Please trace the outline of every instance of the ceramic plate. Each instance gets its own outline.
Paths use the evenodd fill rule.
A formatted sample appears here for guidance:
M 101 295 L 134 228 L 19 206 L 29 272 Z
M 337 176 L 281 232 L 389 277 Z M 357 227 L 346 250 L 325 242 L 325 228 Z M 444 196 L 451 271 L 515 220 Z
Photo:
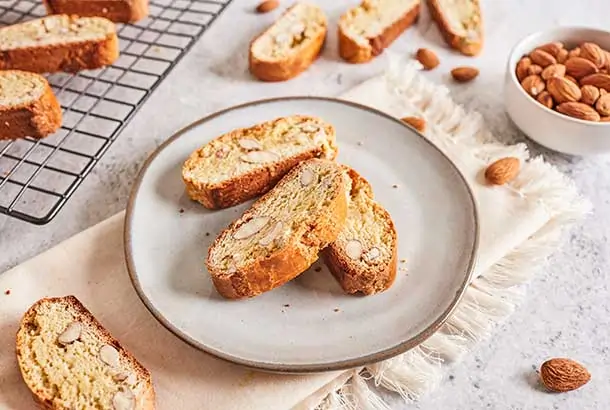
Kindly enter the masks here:
M 332 99 L 298 97 L 253 102 L 220 112 L 198 121 L 170 138 L 146 162 L 137 180 L 127 210 L 125 233 L 126 254 L 130 275 L 137 292 L 152 314 L 173 333 L 190 344 L 217 357 L 258 369 L 280 372 L 313 372 L 350 368 L 392 357 L 421 343 L 443 323 L 461 298 L 473 269 L 477 245 L 478 227 L 476 207 L 469 187 L 452 162 L 422 136 L 392 117 L 364 106 Z M 217 234 L 248 207 L 249 203 L 219 211 L 211 211 L 188 199 L 181 178 L 181 166 L 191 152 L 215 137 L 232 129 L 292 114 L 316 115 L 335 126 L 340 153 L 337 160 L 354 168 L 372 184 L 376 198 L 391 214 L 398 230 L 399 260 L 404 259 L 393 287 L 380 294 L 366 297 L 345 295 L 326 267 L 319 261 L 293 281 L 277 289 L 248 300 L 225 300 L 216 292 L 205 266 L 207 251 Z

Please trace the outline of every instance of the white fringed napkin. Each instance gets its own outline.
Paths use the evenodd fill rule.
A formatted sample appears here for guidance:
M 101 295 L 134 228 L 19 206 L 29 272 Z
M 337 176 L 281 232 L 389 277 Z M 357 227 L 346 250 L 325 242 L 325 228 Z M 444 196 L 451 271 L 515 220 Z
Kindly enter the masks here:
M 394 62 L 386 74 L 368 81 L 345 94 L 343 98 L 371 106 L 396 116 L 421 115 L 428 123 L 426 135 L 454 161 L 470 182 L 478 202 L 481 222 L 481 247 L 477 275 L 455 313 L 439 331 L 419 347 L 395 358 L 362 369 L 305 376 L 287 376 L 262 374 L 215 359 L 184 344 L 169 333 L 146 311 L 129 282 L 122 250 L 123 214 L 116 215 L 0 276 L 0 409 L 31 409 L 31 397 L 20 378 L 14 353 L 14 337 L 21 316 L 28 306 L 41 297 L 74 294 L 151 370 L 155 384 L 158 409 L 245 409 L 258 410 L 309 409 L 319 406 L 328 409 L 387 409 L 364 378 L 371 378 L 377 386 L 397 392 L 410 401 L 435 388 L 442 379 L 444 365 L 458 360 L 491 331 L 495 324 L 509 316 L 518 300 L 514 287 L 527 281 L 555 247 L 563 228 L 587 212 L 587 204 L 578 194 L 571 181 L 540 158 L 529 159 L 525 145 L 504 146 L 496 142 L 479 115 L 467 112 L 451 100 L 447 88 L 431 83 L 419 74 L 415 65 Z M 493 160 L 505 156 L 520 157 L 524 164 L 519 177 L 508 187 L 487 187 L 481 181 L 481 170 Z M 6 289 L 11 289 L 11 295 L 3 295 Z

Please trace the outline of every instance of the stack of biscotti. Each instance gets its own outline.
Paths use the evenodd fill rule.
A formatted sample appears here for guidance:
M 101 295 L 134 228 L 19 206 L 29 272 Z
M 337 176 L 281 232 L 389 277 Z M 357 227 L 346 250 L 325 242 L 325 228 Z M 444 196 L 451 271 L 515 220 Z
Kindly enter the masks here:
M 148 0 L 43 0 L 49 14 L 58 14 L 77 15 L 83 17 L 95 17 L 93 16 L 103 17 L 115 22 L 129 23 L 139 21 L 148 15 Z
M 247 128 L 241 128 L 219 136 L 191 154 L 183 166 L 183 177 L 189 197 L 212 209 L 229 207 L 263 194 L 242 216 L 222 231 L 208 252 L 207 267 L 218 292 L 228 298 L 251 297 L 285 284 L 309 268 L 323 250 L 332 273 L 347 293 L 373 294 L 391 287 L 396 271 L 396 231 L 387 210 L 374 201 L 370 185 L 353 170 L 334 162 L 337 152 L 334 127 L 318 118 L 300 114 L 276 119 Z

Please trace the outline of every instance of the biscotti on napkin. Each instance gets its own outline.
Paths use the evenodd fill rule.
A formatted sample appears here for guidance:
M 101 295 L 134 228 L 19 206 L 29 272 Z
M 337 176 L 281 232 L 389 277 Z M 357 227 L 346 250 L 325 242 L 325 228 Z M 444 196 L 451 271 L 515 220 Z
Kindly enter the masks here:
M 103 17 L 115 22 L 120 22 L 124 23 L 135 22 L 142 19 L 148 15 L 148 0 L 43 0 L 49 14 L 60 14 L 77 15 L 83 17 L 91 17 L 96 16 Z
M 38 74 L 15 70 L 8 70 L 0 72 L 0 140 L 7 139 L 14 139 L 27 137 L 42 138 L 56 131 L 61 126 L 62 118 L 62 109 L 46 79 Z
M 155 396 L 149 372 L 128 352 L 109 333 L 73 295 L 64 297 L 40 299 L 26 312 L 21 322 L 17 335 L 16 347 L 18 363 L 24 380 L 40 407 L 53 410 L 82 409 L 147 410 L 154 409 Z
M 63 15 L 54 15 L 5 27 L 0 29 L 0 70 L 16 69 L 38 73 L 64 71 L 73 72 L 85 69 L 95 69 L 112 63 L 119 57 L 119 48 L 115 25 L 109 20 L 99 17 L 82 17 Z
M 342 58 L 351 63 L 365 63 L 378 55 L 387 47 L 405 30 L 415 21 L 419 14 L 420 6 L 420 0 L 363 0 L 360 5 L 349 10 L 341 16 L 339 23 L 339 52 Z
M 337 152 L 334 127 L 315 117 L 295 115 L 280 118 L 250 127 L 234 130 L 213 140 L 191 154 L 183 166 L 182 175 L 189 196 L 210 209 L 224 208 L 238 204 L 269 191 L 285 174 L 302 161 L 313 158 L 335 159 Z
M 246 212 L 219 235 L 209 250 L 207 261 L 207 266 L 217 291 L 226 298 L 252 297 L 280 286 L 302 273 L 317 259 L 319 251 L 335 240 L 345 224 L 348 202 L 346 193 L 350 182 L 343 168 L 333 161 L 317 159 L 311 159 L 296 166 L 270 191 L 256 202 Z
M 344 290 L 348 293 L 362 292 L 368 296 L 388 289 L 394 281 L 396 275 L 397 253 L 397 234 L 390 214 L 378 203 L 374 201 L 372 187 L 368 182 L 353 169 L 348 169 L 348 174 L 351 180 L 350 199 L 345 226 L 340 233 L 337 239 L 328 246 L 323 252 L 326 264 Z
M 445 40 L 450 46 L 464 54 L 470 56 L 478 54 L 482 49 L 484 38 L 482 14 L 478 0 L 428 0 L 428 6 L 432 16 Z
M 295 77 L 310 66 L 320 53 L 326 36 L 327 28 L 327 20 L 322 10 L 316 5 L 305 3 L 297 3 L 291 7 L 272 25 L 254 39 L 250 46 L 249 53 L 249 68 L 251 73 L 260 80 L 269 81 L 283 81 Z

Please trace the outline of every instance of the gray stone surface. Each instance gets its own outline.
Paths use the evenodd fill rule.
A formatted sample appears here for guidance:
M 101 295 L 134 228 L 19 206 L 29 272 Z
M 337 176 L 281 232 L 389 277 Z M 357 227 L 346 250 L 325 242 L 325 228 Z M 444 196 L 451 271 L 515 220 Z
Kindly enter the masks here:
M 456 99 L 470 108 L 481 112 L 496 134 L 507 142 L 526 141 L 534 153 L 541 154 L 573 178 L 582 192 L 594 205 L 594 214 L 573 230 L 531 283 L 519 309 L 489 340 L 482 342 L 464 362 L 451 368 L 440 389 L 417 405 L 403 405 L 396 397 L 387 396 L 395 409 L 563 409 L 572 410 L 607 409 L 610 395 L 610 246 L 607 241 L 610 228 L 610 161 L 608 156 L 593 158 L 572 158 L 552 153 L 530 142 L 509 121 L 502 106 L 502 87 L 505 64 L 510 47 L 520 38 L 534 31 L 559 25 L 607 26 L 610 2 L 600 0 L 584 2 L 567 1 L 484 0 L 487 40 L 483 54 L 473 60 L 448 51 L 425 13 L 419 23 L 392 46 L 393 51 L 409 53 L 421 46 L 437 49 L 442 63 L 438 69 L 426 75 L 449 85 Z M 231 105 L 265 97 L 292 95 L 335 95 L 384 69 L 383 57 L 367 65 L 348 65 L 337 57 L 335 29 L 331 28 L 327 46 L 322 57 L 309 71 L 291 82 L 271 84 L 257 82 L 247 73 L 246 52 L 249 40 L 276 16 L 277 12 L 262 16 L 252 13 L 256 1 L 236 0 L 204 36 L 153 95 L 54 221 L 45 226 L 35 226 L 0 216 L 0 271 L 10 268 L 94 224 L 124 209 L 132 182 L 146 156 L 175 131 L 206 114 Z M 594 375 L 591 383 L 580 391 L 558 395 L 543 392 L 537 382 L 535 369 L 544 359 L 565 355 L 585 363 Z M 481 69 L 481 76 L 470 85 L 454 85 L 449 81 L 448 70 L 457 65 L 475 65 Z M 333 25 L 344 7 L 357 1 L 322 2 Z

